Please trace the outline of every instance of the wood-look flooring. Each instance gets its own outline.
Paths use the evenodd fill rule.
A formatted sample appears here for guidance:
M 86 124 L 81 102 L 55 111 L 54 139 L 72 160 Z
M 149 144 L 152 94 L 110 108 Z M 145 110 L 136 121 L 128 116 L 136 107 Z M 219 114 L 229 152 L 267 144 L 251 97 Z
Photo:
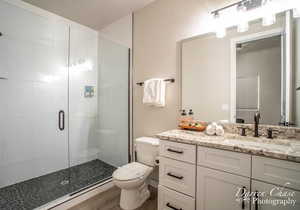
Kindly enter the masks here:
M 119 205 L 120 197 L 120 189 L 119 189 L 115 187 L 94 197 L 76 206 L 69 209 L 70 210 L 122 210 Z M 149 187 L 151 194 L 150 198 L 139 208 L 136 210 L 157 210 L 157 189 L 153 188 L 154 187 Z

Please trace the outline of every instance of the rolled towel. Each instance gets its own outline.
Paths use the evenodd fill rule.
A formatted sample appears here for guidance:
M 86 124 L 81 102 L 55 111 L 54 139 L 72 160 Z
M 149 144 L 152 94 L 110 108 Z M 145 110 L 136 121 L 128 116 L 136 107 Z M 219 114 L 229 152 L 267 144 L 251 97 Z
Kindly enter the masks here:
M 216 129 L 218 125 L 216 122 L 212 122 L 211 125 Z
M 216 135 L 221 136 L 223 136 L 225 132 L 222 126 L 221 125 L 217 125 L 216 128 Z
M 211 124 L 207 126 L 206 130 L 206 134 L 209 135 L 215 135 L 216 133 L 216 125 L 212 124 Z

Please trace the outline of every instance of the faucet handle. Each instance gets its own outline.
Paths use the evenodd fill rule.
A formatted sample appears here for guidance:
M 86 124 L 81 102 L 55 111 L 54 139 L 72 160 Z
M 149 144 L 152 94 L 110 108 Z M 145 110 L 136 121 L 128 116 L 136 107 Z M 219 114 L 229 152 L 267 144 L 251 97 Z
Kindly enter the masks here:
M 241 134 L 239 135 L 243 136 L 246 136 L 246 129 L 248 128 L 244 127 L 238 127 L 238 129 L 241 129 Z
M 272 128 L 268 128 L 267 131 L 267 138 L 272 139 L 273 139 L 273 129 Z
M 254 120 L 257 124 L 258 123 L 260 118 L 261 118 L 260 112 L 258 111 L 257 111 L 254 116 Z
M 272 139 L 274 138 L 273 134 L 274 132 L 278 132 L 280 130 L 269 128 L 267 130 L 267 138 Z

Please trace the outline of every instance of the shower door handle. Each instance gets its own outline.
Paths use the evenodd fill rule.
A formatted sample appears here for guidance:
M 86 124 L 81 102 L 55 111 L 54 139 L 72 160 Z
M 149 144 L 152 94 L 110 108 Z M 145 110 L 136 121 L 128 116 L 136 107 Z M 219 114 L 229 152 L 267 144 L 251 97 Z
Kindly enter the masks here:
M 65 114 L 63 110 L 60 110 L 58 116 L 58 124 L 59 130 L 63 131 L 65 128 Z

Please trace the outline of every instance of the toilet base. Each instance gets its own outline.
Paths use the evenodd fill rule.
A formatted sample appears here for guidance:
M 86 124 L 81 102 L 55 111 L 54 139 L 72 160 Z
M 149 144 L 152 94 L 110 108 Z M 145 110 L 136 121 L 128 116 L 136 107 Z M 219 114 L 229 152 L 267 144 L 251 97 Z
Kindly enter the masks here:
M 124 210 L 133 210 L 141 206 L 150 196 L 150 191 L 148 190 L 148 186 L 146 183 L 142 183 L 144 184 L 140 187 L 136 189 L 132 189 L 128 190 L 129 189 L 123 189 L 121 190 L 120 207 Z

